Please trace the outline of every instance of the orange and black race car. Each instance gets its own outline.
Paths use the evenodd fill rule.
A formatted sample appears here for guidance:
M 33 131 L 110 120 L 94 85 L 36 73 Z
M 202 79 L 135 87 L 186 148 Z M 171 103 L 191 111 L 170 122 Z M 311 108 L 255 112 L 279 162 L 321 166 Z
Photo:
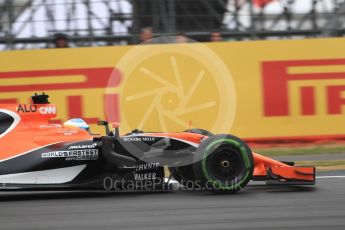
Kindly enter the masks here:
M 57 112 L 56 106 L 48 102 L 48 95 L 43 94 L 32 96 L 33 104 L 1 104 L 0 109 L 0 189 L 128 189 L 161 190 L 165 188 L 170 189 L 169 182 L 172 177 L 181 184 L 192 189 L 203 189 L 223 193 L 233 193 L 244 187 L 251 180 L 263 180 L 268 184 L 287 185 L 315 185 L 315 167 L 297 167 L 291 162 L 280 162 L 252 152 L 246 143 L 237 137 L 227 134 L 220 134 L 214 135 L 204 130 L 194 129 L 178 132 L 165 133 L 143 132 L 137 129 L 123 136 L 119 136 L 119 128 L 115 125 L 111 131 L 106 121 L 100 121 L 99 125 L 105 126 L 106 136 L 91 134 L 88 126 L 82 119 L 73 119 L 66 122 L 62 125 L 51 124 L 50 120 L 56 116 Z

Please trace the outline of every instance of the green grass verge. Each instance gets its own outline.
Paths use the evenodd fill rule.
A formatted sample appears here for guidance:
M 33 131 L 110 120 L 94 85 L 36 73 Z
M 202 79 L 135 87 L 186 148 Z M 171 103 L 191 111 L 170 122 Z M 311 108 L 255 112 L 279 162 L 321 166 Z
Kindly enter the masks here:
M 267 156 L 275 156 L 296 155 L 309 155 L 326 154 L 330 154 L 345 153 L 345 145 L 328 144 L 326 145 L 309 146 L 297 147 L 281 147 L 259 148 L 252 148 L 253 151 L 260 154 Z
M 318 167 L 331 166 L 335 166 L 344 165 L 345 167 L 345 160 L 326 160 L 324 161 L 300 161 L 296 162 L 296 165 L 301 166 L 308 166 L 312 165 Z
M 296 162 L 296 165 L 301 166 L 315 166 L 317 171 L 324 171 L 341 170 L 345 170 L 345 160 L 326 160 L 324 161 L 300 161 Z

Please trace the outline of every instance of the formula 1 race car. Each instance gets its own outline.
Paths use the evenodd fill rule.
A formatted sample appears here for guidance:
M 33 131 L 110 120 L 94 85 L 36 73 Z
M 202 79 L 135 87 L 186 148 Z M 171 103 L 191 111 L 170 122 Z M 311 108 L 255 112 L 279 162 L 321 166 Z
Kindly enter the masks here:
M 123 136 L 119 136 L 119 128 L 116 124 L 111 131 L 106 121 L 101 121 L 97 124 L 105 126 L 106 136 L 91 134 L 88 126 L 82 119 L 73 119 L 62 124 L 51 124 L 50 120 L 57 116 L 57 110 L 55 105 L 49 103 L 47 95 L 43 94 L 39 95 L 35 94 L 32 98 L 33 104 L 0 104 L 0 189 L 92 189 L 149 190 L 169 188 L 169 181 L 172 177 L 185 187 L 189 185 L 193 189 L 202 189 L 220 193 L 233 193 L 244 187 L 251 180 L 259 180 L 264 181 L 268 184 L 283 185 L 315 185 L 315 167 L 297 167 L 291 162 L 280 162 L 252 152 L 246 143 L 237 137 L 227 134 L 214 135 L 204 130 L 198 129 L 192 129 L 181 132 L 162 133 L 146 132 L 135 130 Z

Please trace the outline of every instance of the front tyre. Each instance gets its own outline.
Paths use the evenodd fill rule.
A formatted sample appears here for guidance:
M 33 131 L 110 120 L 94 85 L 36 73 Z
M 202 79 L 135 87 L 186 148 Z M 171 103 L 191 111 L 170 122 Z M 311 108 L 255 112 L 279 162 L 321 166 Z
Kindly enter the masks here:
M 246 143 L 240 139 L 234 136 L 225 134 L 211 136 L 200 144 L 195 154 L 193 167 L 196 180 L 200 180 L 205 189 L 209 190 L 216 193 L 234 193 L 245 187 L 252 178 L 254 167 L 254 162 L 252 152 Z

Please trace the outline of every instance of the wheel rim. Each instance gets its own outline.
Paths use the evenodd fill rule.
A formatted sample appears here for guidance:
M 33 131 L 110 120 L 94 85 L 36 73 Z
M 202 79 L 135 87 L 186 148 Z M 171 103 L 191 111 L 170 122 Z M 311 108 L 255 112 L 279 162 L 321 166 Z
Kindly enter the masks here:
M 237 150 L 228 146 L 220 146 L 217 150 L 211 153 L 209 159 L 207 159 L 207 164 L 210 166 L 209 169 L 212 175 L 218 179 L 216 180 L 223 181 L 230 181 L 234 179 L 243 174 L 242 160 Z

